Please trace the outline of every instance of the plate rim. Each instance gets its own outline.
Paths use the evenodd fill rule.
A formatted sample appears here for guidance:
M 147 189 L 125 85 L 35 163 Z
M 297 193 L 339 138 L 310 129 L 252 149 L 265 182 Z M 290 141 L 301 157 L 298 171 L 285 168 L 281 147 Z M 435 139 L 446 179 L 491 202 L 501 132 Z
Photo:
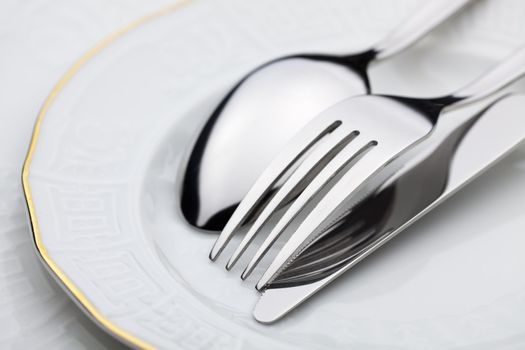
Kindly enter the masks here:
M 62 76 L 55 85 L 44 101 L 37 115 L 22 168 L 22 188 L 27 210 L 29 224 L 36 253 L 47 270 L 83 312 L 103 330 L 126 344 L 137 348 L 150 350 L 155 348 L 154 346 L 116 325 L 102 314 L 88 299 L 64 272 L 59 267 L 48 253 L 43 242 L 34 205 L 29 178 L 30 174 L 30 167 L 39 137 L 41 125 L 48 111 L 58 95 L 79 70 L 105 49 L 128 33 L 151 21 L 175 12 L 197 0 L 180 0 L 173 4 L 166 5 L 127 24 L 102 39 L 78 58 Z

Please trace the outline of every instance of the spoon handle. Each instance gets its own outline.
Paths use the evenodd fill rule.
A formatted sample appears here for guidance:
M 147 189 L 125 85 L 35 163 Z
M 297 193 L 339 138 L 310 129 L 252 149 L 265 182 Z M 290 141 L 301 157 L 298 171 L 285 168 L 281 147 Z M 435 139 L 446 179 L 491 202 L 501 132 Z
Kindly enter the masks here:
M 450 107 L 454 108 L 463 106 L 480 100 L 493 94 L 498 92 L 512 83 L 525 75 L 525 45 L 524 45 L 507 58 L 480 77 L 459 90 L 449 97 L 453 100 L 459 101 L 454 103 Z
M 396 28 L 386 37 L 378 43 L 372 48 L 376 53 L 375 59 L 383 59 L 392 56 L 413 44 L 464 6 L 472 0 L 429 0 L 423 6 Z

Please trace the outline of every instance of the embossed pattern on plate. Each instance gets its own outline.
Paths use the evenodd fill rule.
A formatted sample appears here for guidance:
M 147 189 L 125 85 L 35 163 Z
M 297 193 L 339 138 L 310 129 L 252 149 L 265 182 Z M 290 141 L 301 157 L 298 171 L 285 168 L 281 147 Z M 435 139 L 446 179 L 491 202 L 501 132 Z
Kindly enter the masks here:
M 35 254 L 34 244 L 26 215 L 26 207 L 20 185 L 20 174 L 36 114 L 51 88 L 72 63 L 89 47 L 108 34 L 133 20 L 166 4 L 167 0 L 125 0 L 75 0 L 48 2 L 30 0 L 26 1 L 0 1 L 0 77 L 0 169 L 0 349 L 122 349 L 126 348 L 92 322 L 68 297 L 48 273 Z

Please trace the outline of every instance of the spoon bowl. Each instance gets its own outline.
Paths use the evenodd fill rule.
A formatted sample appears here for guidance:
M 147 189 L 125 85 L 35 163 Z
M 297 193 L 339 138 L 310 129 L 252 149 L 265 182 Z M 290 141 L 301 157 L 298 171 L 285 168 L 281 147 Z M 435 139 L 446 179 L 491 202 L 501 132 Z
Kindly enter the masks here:
M 209 230 L 220 230 L 228 219 L 238 203 L 262 171 L 287 143 L 292 136 L 318 114 L 349 96 L 365 94 L 369 92 L 366 70 L 359 67 L 354 56 L 347 57 L 305 55 L 288 57 L 274 61 L 255 70 L 233 88 L 213 113 L 194 144 L 184 177 L 182 196 L 182 210 L 186 218 L 192 225 Z M 232 170 L 238 175 L 232 183 Z M 247 151 L 247 145 L 251 145 Z M 209 174 L 214 176 L 203 176 Z

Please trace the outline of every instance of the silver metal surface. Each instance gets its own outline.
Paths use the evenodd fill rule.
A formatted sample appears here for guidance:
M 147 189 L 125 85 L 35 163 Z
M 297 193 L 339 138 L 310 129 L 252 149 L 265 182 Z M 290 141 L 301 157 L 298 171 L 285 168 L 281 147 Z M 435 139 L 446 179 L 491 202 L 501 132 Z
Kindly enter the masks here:
M 254 212 L 260 212 L 255 222 L 228 264 L 228 269 L 232 266 L 273 212 L 296 192 L 301 193 L 277 224 L 262 247 L 262 251 L 275 240 L 303 208 L 336 176 L 344 170 L 344 174 L 322 202 L 305 221 L 306 231 L 314 231 L 314 217 L 325 219 L 341 206 L 348 210 L 394 173 L 398 171 L 412 155 L 401 152 L 433 131 L 433 138 L 437 134 L 436 130 L 450 130 L 470 120 L 442 118 L 442 110 L 461 107 L 489 96 L 512 82 L 525 72 L 525 48 L 522 48 L 480 78 L 453 94 L 433 99 L 420 99 L 391 96 L 367 95 L 351 98 L 339 103 L 316 117 L 303 131 L 299 132 L 257 180 L 230 219 L 210 252 L 210 259 L 215 260 L 236 232 Z M 283 179 L 288 170 L 298 164 L 298 168 L 276 192 L 270 200 L 265 200 L 275 184 Z M 288 243 L 290 247 L 298 242 L 308 244 L 308 238 L 295 233 Z M 272 264 L 260 283 L 267 282 L 267 274 L 275 274 Z M 283 252 L 273 263 L 282 264 L 280 257 L 292 254 Z M 301 164 L 301 157 L 312 149 L 307 158 Z M 260 260 L 261 250 L 253 260 Z M 254 267 L 250 264 L 247 273 Z
M 228 264 L 228 269 L 232 266 L 277 207 L 295 192 L 301 193 L 277 223 L 243 275 L 247 276 L 277 238 L 306 206 L 318 199 L 317 203 L 300 224 L 271 263 L 257 284 L 257 289 L 265 290 L 306 250 L 317 242 L 347 226 L 341 224 L 341 220 L 353 212 L 369 198 L 377 195 L 383 188 L 414 168 L 421 168 L 432 173 L 447 172 L 447 166 L 458 142 L 479 118 L 480 113 L 461 117 L 450 117 L 449 112 L 485 99 L 525 74 L 525 46 L 483 76 L 457 92 L 446 96 L 430 99 L 370 95 L 351 98 L 327 110 L 310 123 L 304 132 L 299 133 L 262 175 L 239 206 L 218 239 L 210 254 L 212 260 L 216 259 L 233 235 L 251 213 L 262 212 Z M 375 234 L 361 234 L 358 244 L 352 242 L 329 244 L 334 248 L 329 259 L 319 254 L 317 258 L 307 262 L 316 265 L 321 261 L 324 269 L 328 271 L 341 259 L 340 251 L 350 252 L 352 256 L 366 244 L 375 238 Z M 297 169 L 270 200 L 267 207 L 259 208 L 271 188 L 296 163 L 300 163 Z M 442 177 L 430 178 L 423 189 L 429 191 L 443 188 Z M 315 277 L 319 271 L 307 270 L 307 276 Z M 301 163 L 297 160 L 308 151 L 307 158 Z M 297 280 L 297 273 L 290 278 Z M 327 192 L 319 198 L 321 191 Z
M 525 47 L 523 47 L 480 78 L 451 95 L 428 100 L 400 97 L 366 96 L 349 99 L 317 117 L 343 121 L 342 126 L 347 123 L 357 128 L 364 124 L 377 136 L 377 146 L 365 156 L 349 168 L 344 168 L 344 161 L 352 156 L 342 151 L 323 168 L 292 205 L 289 210 L 293 210 L 297 203 L 303 207 L 310 202 L 323 186 L 329 185 L 329 180 L 339 172 L 344 169 L 344 173 L 308 215 L 271 263 L 257 284 L 257 289 L 261 290 L 306 247 L 321 236 L 341 215 L 350 210 L 365 197 L 375 191 L 387 179 L 399 174 L 412 162 L 419 160 L 427 143 L 454 135 L 477 119 L 476 115 L 465 118 L 450 118 L 443 111 L 462 107 L 481 100 L 497 92 L 525 74 Z M 293 218 L 285 215 L 276 226 L 285 227 Z M 415 141 L 426 141 L 422 146 Z M 314 187 L 315 191 L 310 191 L 310 187 Z M 227 236 L 229 231 L 222 231 Z
M 427 2 L 415 13 L 384 39 L 369 49 L 348 55 L 301 54 L 279 58 L 257 68 L 247 75 L 228 92 L 212 114 L 198 136 L 189 155 L 182 184 L 181 209 L 188 223 L 205 230 L 222 230 L 235 208 L 261 173 L 295 133 L 317 115 L 331 106 L 349 97 L 369 93 L 371 89 L 367 71 L 371 62 L 390 57 L 413 43 L 466 4 L 469 0 L 433 0 Z M 235 177 L 231 173 L 231 169 L 235 169 Z
M 423 144 L 420 155 L 397 179 L 386 186 L 373 197 L 364 202 L 362 206 L 343 219 L 338 231 L 324 239 L 334 241 L 334 245 L 346 245 L 350 249 L 344 250 L 339 248 L 334 256 L 329 256 L 332 252 L 330 242 L 320 242 L 312 245 L 304 252 L 272 283 L 267 286 L 253 311 L 254 318 L 262 323 L 271 323 L 277 321 L 320 290 L 419 219 L 481 174 L 525 141 L 525 95 L 515 95 L 505 97 L 487 107 L 474 106 L 449 113 L 450 117 L 464 118 L 465 115 L 476 115 L 472 125 L 466 124 L 448 137 L 443 134 Z M 493 137 L 496 131 L 499 137 Z

